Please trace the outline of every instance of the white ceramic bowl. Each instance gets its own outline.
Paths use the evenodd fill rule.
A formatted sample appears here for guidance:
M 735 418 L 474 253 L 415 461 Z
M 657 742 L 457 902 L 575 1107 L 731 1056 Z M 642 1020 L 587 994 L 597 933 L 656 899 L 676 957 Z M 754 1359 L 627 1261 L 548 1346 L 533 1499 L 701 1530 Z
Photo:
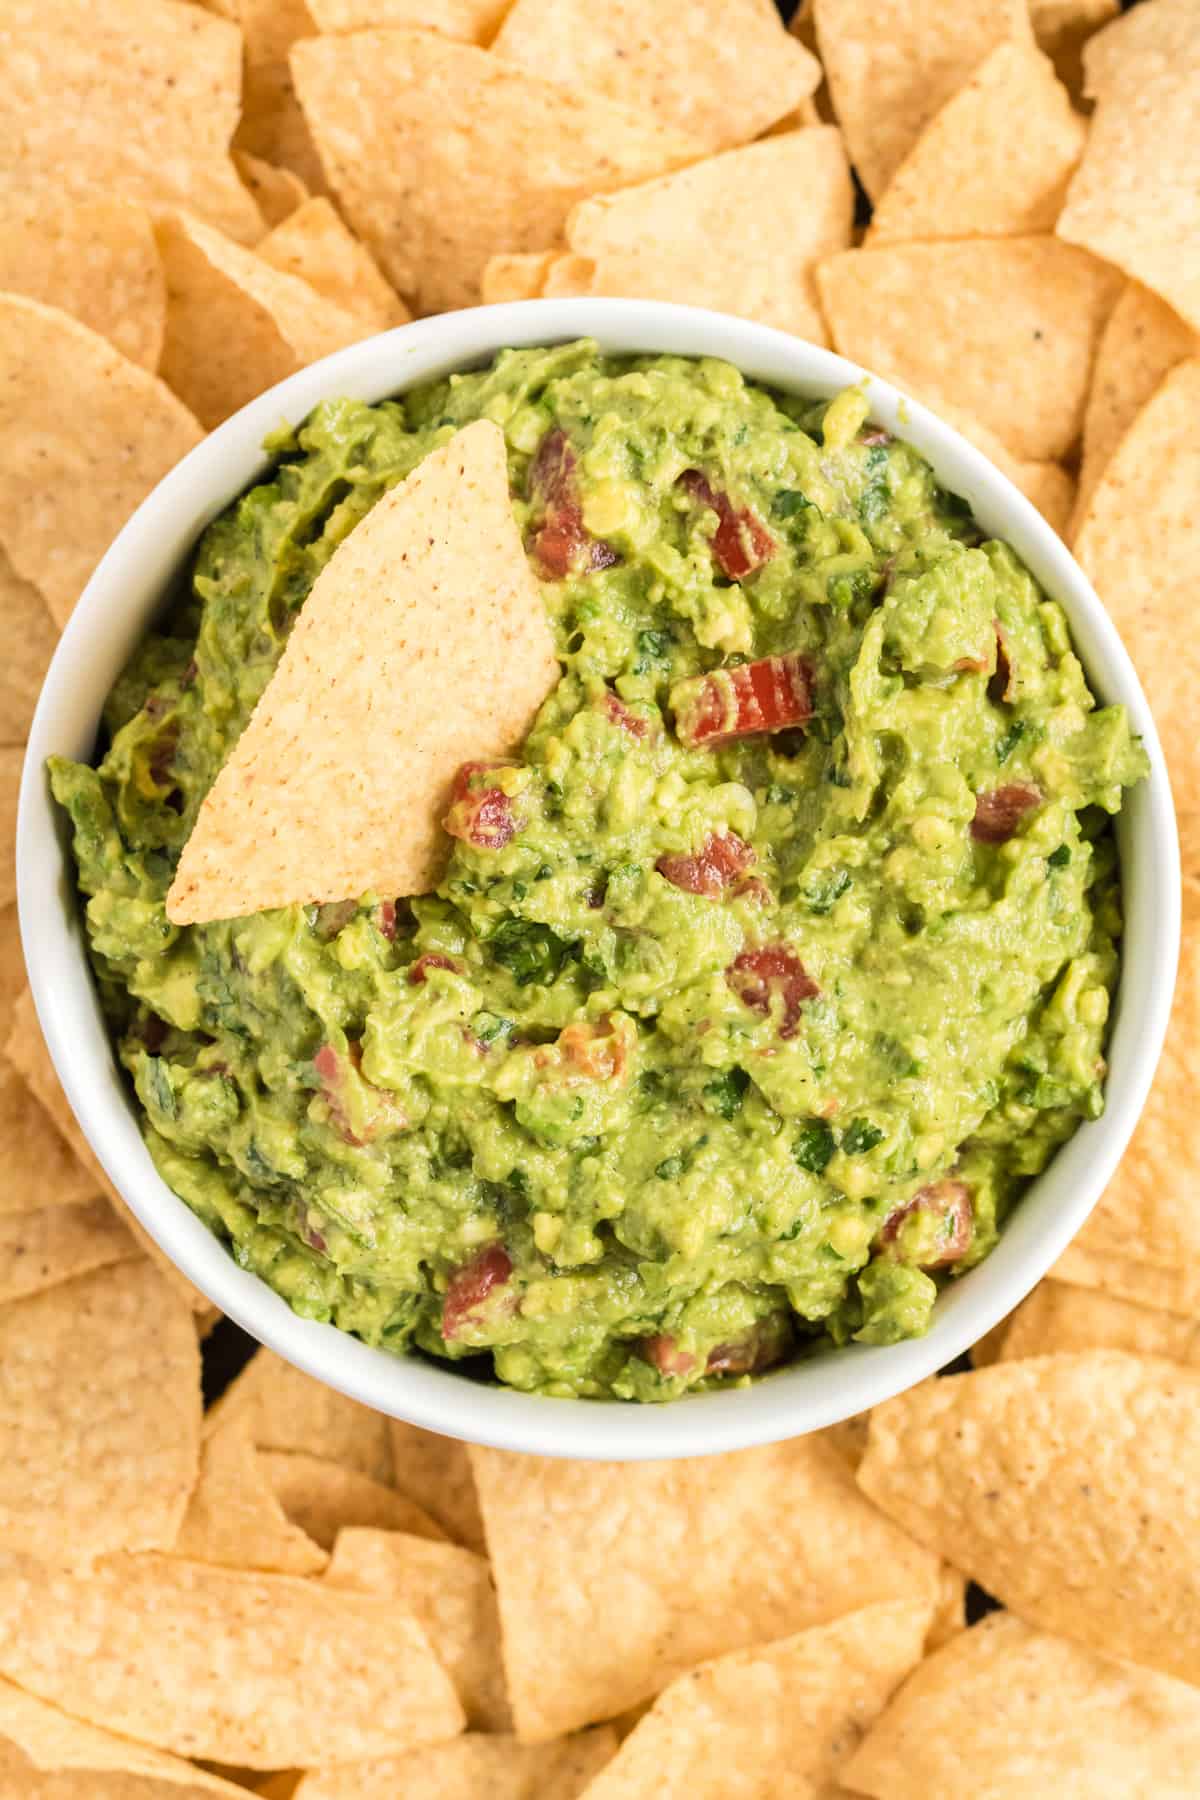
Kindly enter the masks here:
M 712 1453 L 791 1436 L 841 1420 L 907 1387 L 955 1358 L 1023 1298 L 1076 1233 L 1112 1174 L 1140 1112 L 1162 1044 L 1173 989 L 1179 934 L 1178 851 L 1168 782 L 1153 722 L 1130 660 L 1096 595 L 1069 553 L 1029 502 L 961 436 L 883 382 L 869 378 L 872 417 L 923 451 L 946 486 L 965 497 L 988 532 L 1007 539 L 1066 611 L 1092 686 L 1103 701 L 1125 703 L 1150 755 L 1151 776 L 1128 797 L 1118 827 L 1127 925 L 1104 1116 L 1082 1126 L 1024 1197 L 990 1257 L 940 1296 L 930 1334 L 892 1347 L 847 1347 L 781 1371 L 754 1386 L 699 1395 L 663 1407 L 542 1398 L 479 1385 L 446 1368 L 372 1349 L 334 1327 L 300 1319 L 261 1279 L 239 1269 L 219 1242 L 163 1183 L 143 1145 L 129 1093 L 113 1056 L 90 977 L 66 828 L 50 798 L 43 767 L 47 754 L 91 757 L 104 698 L 205 525 L 264 468 L 261 439 L 284 421 L 299 422 L 324 397 L 346 395 L 373 401 L 489 359 L 500 349 L 593 335 L 605 351 L 710 355 L 728 359 L 750 377 L 803 395 L 828 396 L 864 376 L 856 366 L 791 336 L 722 315 L 668 305 L 614 300 L 566 300 L 483 308 L 422 321 L 350 347 L 283 382 L 237 414 L 188 455 L 140 507 L 103 559 L 78 604 L 51 665 L 32 728 L 20 799 L 18 858 L 20 920 L 33 994 L 51 1053 L 78 1120 L 113 1182 L 162 1248 L 222 1311 L 291 1362 L 372 1407 L 442 1433 L 523 1451 L 584 1458 L 631 1459 Z

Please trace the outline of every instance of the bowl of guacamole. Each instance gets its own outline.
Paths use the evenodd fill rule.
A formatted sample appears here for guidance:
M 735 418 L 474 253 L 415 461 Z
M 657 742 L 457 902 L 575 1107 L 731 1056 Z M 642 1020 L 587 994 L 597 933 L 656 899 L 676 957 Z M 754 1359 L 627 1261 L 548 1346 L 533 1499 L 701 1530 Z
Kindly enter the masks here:
M 833 356 L 759 327 L 665 307 L 579 302 L 498 308 L 403 329 L 306 371 L 217 431 L 141 510 L 98 574 L 50 674 L 23 801 L 22 907 L 36 992 L 64 1082 L 103 1160 L 143 1221 L 219 1304 L 306 1368 L 417 1422 L 524 1447 L 611 1456 L 722 1448 L 827 1422 L 927 1373 L 992 1324 L 1043 1272 L 1101 1190 L 1152 1073 L 1162 984 L 1129 982 L 1171 845 L 1158 749 L 1135 675 L 1076 567 L 1026 502 L 947 428 Z M 201 804 L 265 689 L 315 579 L 352 526 L 458 430 L 486 417 L 504 432 L 512 510 L 551 622 L 560 674 L 520 748 L 499 764 L 465 765 L 444 810 L 445 865 L 432 892 L 380 893 L 180 927 L 163 902 Z M 36 933 L 52 936 L 88 1029 L 68 1025 Z M 53 864 L 63 893 L 55 914 L 40 897 Z M 1164 969 L 1171 919 L 1158 916 Z

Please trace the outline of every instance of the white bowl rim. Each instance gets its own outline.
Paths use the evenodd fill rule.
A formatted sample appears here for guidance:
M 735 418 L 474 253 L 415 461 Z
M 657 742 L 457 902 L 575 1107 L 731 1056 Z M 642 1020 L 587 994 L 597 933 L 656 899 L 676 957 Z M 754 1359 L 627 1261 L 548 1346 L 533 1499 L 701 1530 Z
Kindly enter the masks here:
M 1070 553 L 1026 498 L 966 440 L 918 403 L 831 352 L 765 326 L 704 310 L 656 302 L 582 299 L 510 303 L 429 318 L 348 347 L 266 391 L 207 437 L 155 488 L 120 532 L 88 583 L 52 660 L 30 732 L 16 831 L 20 923 L 32 992 L 49 1049 L 75 1115 L 107 1174 L 145 1230 L 217 1307 L 276 1353 L 357 1401 L 434 1432 L 517 1451 L 585 1459 L 630 1460 L 713 1454 L 798 1435 L 860 1412 L 936 1372 L 1002 1319 L 1035 1285 L 1078 1231 L 1112 1174 L 1142 1109 L 1164 1038 L 1174 985 L 1180 924 L 1178 844 L 1168 779 L 1154 723 L 1132 664 L 1104 608 Z M 238 1267 L 226 1249 L 161 1179 L 146 1151 L 102 1021 L 87 961 L 64 825 L 49 795 L 43 764 L 50 753 L 90 758 L 103 698 L 161 602 L 164 586 L 207 523 L 266 466 L 260 443 L 280 422 L 298 423 L 322 398 L 346 395 L 375 401 L 452 371 L 479 365 L 501 350 L 593 336 L 607 352 L 719 356 L 754 379 L 817 397 L 865 380 L 873 418 L 917 445 L 947 486 L 967 499 L 989 533 L 1006 538 L 1067 612 L 1077 648 L 1100 699 L 1124 702 L 1148 752 L 1152 774 L 1128 799 L 1118 826 L 1127 922 L 1104 1115 L 1082 1126 L 1029 1188 L 989 1258 L 941 1295 L 928 1336 L 887 1347 L 852 1346 L 797 1363 L 750 1386 L 699 1395 L 663 1406 L 551 1398 L 477 1384 L 441 1366 L 371 1348 L 333 1326 L 301 1318 L 260 1278 Z

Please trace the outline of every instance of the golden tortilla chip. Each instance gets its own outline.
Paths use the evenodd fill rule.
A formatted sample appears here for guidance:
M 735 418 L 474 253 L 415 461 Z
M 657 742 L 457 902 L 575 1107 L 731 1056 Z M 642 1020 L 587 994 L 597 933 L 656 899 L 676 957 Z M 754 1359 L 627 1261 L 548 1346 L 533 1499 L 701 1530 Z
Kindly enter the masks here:
M 259 1780 L 252 1790 L 264 1800 L 292 1800 L 303 1777 L 300 1772 L 288 1771 L 280 1771 Z M 419 1757 L 440 1754 L 440 1746 L 433 1750 L 418 1753 Z M 358 1768 L 370 1767 L 374 1765 L 357 1765 Z
M 237 146 L 271 163 L 292 171 L 313 192 L 325 191 L 324 171 L 293 89 L 288 55 L 295 41 L 314 34 L 317 28 L 306 0 L 217 0 L 217 6 L 241 28 L 244 45 L 244 73 L 242 110 L 235 141 Z
M 972 443 L 1030 500 L 1056 532 L 1061 535 L 1066 532 L 1074 504 L 1075 483 L 1069 472 L 1058 462 L 1025 460 L 1013 455 L 996 435 L 976 419 L 952 404 L 941 402 L 938 414 Z
M 0 1055 L 0 1218 L 27 1213 L 32 1197 L 39 1207 L 82 1205 L 94 1197 L 98 1187 L 94 1176 L 81 1165 L 6 1054 Z
M 1059 237 L 1093 251 L 1158 293 L 1194 328 L 1200 331 L 1200 131 L 1200 36 L 1194 0 L 1156 0 L 1113 22 L 1088 43 L 1084 52 L 1085 92 L 1097 102 L 1081 166 L 1073 179 L 1057 228 Z
M 391 1442 L 391 1465 L 395 1487 L 419 1503 L 443 1527 L 453 1541 L 486 1555 L 486 1544 L 471 1461 L 466 1446 L 458 1440 L 435 1434 L 396 1419 L 388 1420 Z
M 966 1627 L 966 1602 L 967 1582 L 965 1576 L 945 1562 L 940 1571 L 940 1589 L 938 1601 L 926 1635 L 926 1650 L 931 1653 Z
M 0 295 L 0 542 L 17 572 L 41 591 L 57 624 L 64 625 L 97 561 L 139 502 L 202 436 L 198 422 L 162 382 L 115 351 L 110 343 L 65 313 L 15 295 Z
M 340 1531 L 347 1527 L 376 1528 L 389 1532 L 404 1532 L 420 1538 L 445 1541 L 441 1527 L 413 1500 L 355 1470 L 299 1451 L 258 1451 L 265 1478 L 285 1515 L 323 1549 L 331 1550 Z
M 279 225 L 310 197 L 306 185 L 294 171 L 276 166 L 246 151 L 234 150 L 233 159 L 243 183 L 250 193 L 269 231 Z
M 691 135 L 706 152 L 743 144 L 761 134 L 814 91 L 822 77 L 819 63 L 783 26 L 774 8 L 756 0 L 657 0 L 611 0 L 601 7 L 592 0 L 516 0 L 494 40 L 493 53 L 574 94 L 595 95 L 648 114 Z
M 252 1440 L 260 1450 L 300 1451 L 335 1462 L 386 1485 L 393 1481 L 388 1418 L 326 1386 L 264 1348 L 258 1351 L 214 1407 L 210 1418 L 245 1411 L 249 1417 Z
M 1004 1360 L 1097 1348 L 1118 1349 L 1145 1356 L 1158 1356 L 1200 1367 L 1200 1319 L 1152 1309 L 1094 1290 L 1050 1279 L 1044 1280 L 1014 1313 L 999 1355 Z
M 198 1347 L 190 1314 L 150 1264 L 141 1259 L 65 1282 L 0 1309 L 0 1545 L 44 1557 L 49 1551 L 61 1562 L 82 1563 L 116 1549 L 154 1549 L 173 1543 L 197 1472 L 201 1406 Z
M 1082 152 L 1086 129 L 1048 58 L 1027 42 L 1011 41 L 999 44 L 927 124 L 879 198 L 865 242 L 871 245 L 903 240 L 1027 234 L 1052 230 L 1062 204 L 1066 183 Z
M 408 321 L 412 315 L 388 284 L 367 248 L 355 239 L 327 199 L 320 196 L 306 201 L 255 246 L 255 254 L 282 272 L 300 278 L 325 299 L 344 312 L 362 320 L 371 331 L 385 330 Z
M 0 908 L 0 1026 L 6 1035 L 11 1026 L 14 1011 L 27 985 L 27 977 L 17 909 L 14 901 Z M 26 1195 L 27 1204 L 30 1197 Z
M 105 1197 L 98 1196 L 80 1204 L 51 1204 L 24 1212 L 0 1213 L 0 1303 L 20 1299 L 97 1269 L 141 1257 L 140 1249 Z
M 786 1793 L 790 1800 L 824 1800 L 852 1752 L 906 1676 L 921 1660 L 930 1609 L 911 1603 L 868 1606 L 828 1624 L 776 1642 L 722 1656 L 692 1669 L 667 1688 L 622 1744 L 617 1754 L 588 1790 L 589 1800 L 718 1800 Z
M 22 746 L 0 747 L 0 906 L 7 907 L 16 901 L 15 841 L 20 783 L 24 761 L 24 750 Z
M 622 187 L 698 158 L 704 146 L 646 114 L 534 77 L 487 52 L 426 32 L 376 31 L 302 41 L 291 55 L 296 87 L 337 199 L 352 229 L 370 246 L 391 284 L 422 313 L 477 303 L 484 269 L 492 253 L 544 250 L 558 243 L 571 205 L 592 193 Z
M 168 302 L 166 332 L 161 365 L 163 378 L 210 429 L 259 393 L 309 363 L 371 333 L 360 316 L 346 312 L 292 274 L 288 274 L 195 219 L 175 215 L 161 218 L 157 234 L 167 278 Z
M 210 1413 L 205 1432 L 198 1480 L 171 1553 L 187 1560 L 237 1568 L 296 1575 L 320 1573 L 328 1561 L 325 1552 L 284 1511 L 253 1442 L 249 1410 Z
M 18 575 L 5 553 L 0 549 L 0 742 L 21 743 L 27 737 L 41 687 L 59 635 L 41 592 Z
M 0 29 L 0 57 L 6 76 L 0 87 L 0 189 L 19 195 L 43 186 L 59 194 L 65 181 L 147 205 L 183 205 L 247 243 L 262 231 L 257 210 L 239 180 L 227 150 L 239 115 L 241 39 L 229 24 L 196 6 L 151 0 L 7 0 Z
M 426 892 L 435 885 L 447 843 L 440 824 L 453 776 L 465 762 L 497 759 L 519 742 L 559 671 L 544 607 L 512 514 L 503 434 L 491 421 L 479 420 L 431 453 L 406 481 L 389 491 L 341 543 L 313 586 L 277 667 L 240 740 L 205 799 L 167 897 L 167 915 L 175 923 L 239 916 L 273 906 L 348 898 L 372 890 L 392 896 Z
M 0 288 L 64 309 L 107 340 L 126 357 L 150 370 L 156 369 L 162 344 L 165 314 L 165 286 L 149 216 L 142 207 L 106 197 L 48 192 L 0 193 Z
M 512 0 L 309 0 L 309 9 L 321 33 L 341 33 L 384 27 L 435 31 L 445 36 L 483 45 L 491 41 Z
M 411 1755 L 380 1762 L 314 1770 L 303 1777 L 294 1800 L 377 1800 L 381 1794 L 405 1800 L 581 1800 L 591 1781 L 617 1750 L 616 1734 L 605 1726 L 538 1747 L 520 1744 L 513 1736 L 471 1734 Z
M 571 250 L 595 263 L 588 290 L 595 294 L 671 300 L 738 314 L 824 344 L 828 338 L 817 298 L 813 268 L 819 259 L 850 245 L 854 211 L 853 185 L 840 134 L 830 126 L 773 137 L 724 154 L 634 188 L 585 201 L 570 215 L 565 229 Z
M 1133 1257 L 1094 1252 L 1076 1242 L 1069 1246 L 1051 1269 L 1050 1274 L 1054 1279 L 1070 1284 L 1095 1289 L 1146 1306 L 1169 1312 L 1188 1314 L 1200 1313 L 1200 1270 L 1192 1262 L 1172 1268 L 1143 1261 Z
M 938 410 L 947 407 L 969 413 L 1023 460 L 1056 459 L 1068 452 L 1080 434 L 1095 345 L 1121 285 L 1114 270 L 1050 236 L 899 245 L 846 251 L 817 266 L 818 287 L 836 349 Z
M 1007 1315 L 995 1326 L 972 1345 L 969 1352 L 970 1360 L 973 1367 L 978 1368 L 988 1366 L 1001 1358 L 1005 1341 L 1016 1313 L 1014 1312 Z
M 715 1458 L 623 1464 L 571 1462 L 472 1448 L 471 1453 L 498 1589 L 508 1690 L 519 1737 L 535 1742 L 626 1710 L 709 1656 L 791 1635 L 870 1601 L 901 1600 L 932 1606 L 940 1593 L 940 1565 L 862 1499 L 839 1452 L 818 1436 Z
M 930 119 L 964 85 L 990 51 L 1005 41 L 1030 42 L 1027 0 L 926 0 L 917 7 L 908 0 L 816 0 L 813 11 L 817 42 L 836 117 L 846 137 L 851 159 L 869 196 L 878 198 Z
M 551 266 L 557 259 L 555 251 L 523 253 L 499 253 L 490 258 L 481 275 L 481 301 L 485 304 L 540 298 L 544 281 Z
M 1126 1800 L 1137 1794 L 1158 1800 L 1190 1800 L 1200 1762 L 1200 1694 L 1193 1687 L 1111 1659 L 1034 1628 L 1010 1614 L 992 1614 L 920 1666 L 908 1680 L 851 1759 L 844 1778 L 855 1792 L 885 1800 L 1024 1800 L 1056 1794 L 1087 1796 L 1087 1800 Z
M 1083 426 L 1082 460 L 1077 499 L 1076 530 L 1090 498 L 1122 438 L 1167 374 L 1183 360 L 1200 354 L 1200 339 L 1160 298 L 1136 283 L 1129 283 L 1118 301 L 1100 337 Z
M 595 273 L 595 266 L 590 258 L 569 253 L 553 257 L 548 266 L 541 290 L 541 296 L 548 298 L 572 298 L 588 295 L 595 291 L 593 284 Z
M 385 1600 L 295 1577 L 239 1572 L 149 1554 L 109 1557 L 88 1575 L 74 1575 L 17 1554 L 0 1554 L 0 1671 L 22 1687 L 79 1717 L 180 1754 L 261 1769 L 390 1755 L 457 1735 L 464 1721 L 451 1684 L 413 1618 Z
M 1152 708 L 1176 793 L 1193 795 L 1200 780 L 1200 741 L 1193 725 L 1196 685 L 1200 668 L 1200 645 L 1191 629 L 1193 571 L 1200 549 L 1200 517 L 1194 502 L 1200 478 L 1200 442 L 1196 430 L 1196 410 L 1200 402 L 1200 358 L 1193 358 L 1172 370 L 1126 432 L 1082 511 L 1073 544 L 1076 557 L 1095 585 L 1138 670 Z M 1200 1043 L 1188 1049 L 1177 1041 L 1178 1051 L 1195 1059 Z M 1177 1180 L 1183 1165 L 1172 1161 Z M 1156 1259 L 1153 1245 L 1142 1253 Z M 1186 1143 L 1173 1146 L 1187 1155 Z
M 920 1543 L 935 1549 L 1026 1620 L 1103 1650 L 1119 1643 L 1123 1656 L 1194 1682 L 1200 1670 L 1200 1372 L 1159 1359 L 1097 1350 L 1010 1362 L 925 1384 L 874 1409 L 868 1449 L 857 1475 L 862 1490 Z
M 394 1599 L 415 1616 L 454 1683 L 471 1728 L 487 1731 L 510 1731 L 512 1723 L 501 1662 L 500 1624 L 490 1570 L 486 1560 L 460 1547 L 394 1531 L 347 1528 L 339 1532 L 325 1580 L 332 1585 L 356 1588 Z

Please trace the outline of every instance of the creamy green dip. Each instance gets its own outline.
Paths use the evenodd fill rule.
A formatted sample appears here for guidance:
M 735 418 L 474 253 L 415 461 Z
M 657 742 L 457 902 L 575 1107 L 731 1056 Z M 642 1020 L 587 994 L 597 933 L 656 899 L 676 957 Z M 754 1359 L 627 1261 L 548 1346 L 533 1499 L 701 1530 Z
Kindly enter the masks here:
M 1121 922 L 1111 816 L 1146 764 L 1121 707 L 1096 707 L 1060 612 L 1005 543 L 990 541 L 914 450 L 869 425 L 858 390 L 825 407 L 765 391 L 718 361 L 601 358 L 588 342 L 501 355 L 493 366 L 376 406 L 333 400 L 270 445 L 272 472 L 203 533 L 185 586 L 108 697 L 99 767 L 53 762 L 53 791 L 71 816 L 95 974 L 163 1178 L 295 1309 L 388 1348 L 468 1359 L 522 1390 L 652 1400 L 739 1378 L 828 1342 L 887 1343 L 925 1331 L 939 1287 L 985 1256 L 1027 1181 L 1103 1102 L 1104 1044 Z M 485 415 L 507 434 L 514 510 L 543 583 L 564 671 L 518 757 L 463 777 L 448 818 L 454 847 L 436 895 L 288 909 L 187 929 L 168 923 L 163 901 L 198 807 L 272 672 L 317 572 L 380 495 L 462 425 Z

